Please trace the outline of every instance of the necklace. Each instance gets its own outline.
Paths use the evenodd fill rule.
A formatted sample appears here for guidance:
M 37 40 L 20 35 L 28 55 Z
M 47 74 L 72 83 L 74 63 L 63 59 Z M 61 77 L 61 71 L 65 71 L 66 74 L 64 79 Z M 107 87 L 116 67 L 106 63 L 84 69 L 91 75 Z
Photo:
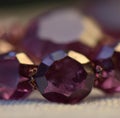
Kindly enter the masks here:
M 54 102 L 72 104 L 80 102 L 84 98 L 90 93 L 93 87 L 95 87 L 107 93 L 115 93 L 120 91 L 119 86 L 120 86 L 119 75 L 119 56 L 120 46 L 118 40 L 114 40 L 109 36 L 103 34 L 99 27 L 90 19 L 80 14 L 77 9 L 59 9 L 53 10 L 42 15 L 37 17 L 26 30 L 24 29 L 24 33 L 15 33 L 14 28 L 9 32 L 3 36 L 5 40 L 0 39 L 0 43 L 4 48 L 0 49 L 1 54 L 0 57 L 0 89 L 1 87 L 0 96 L 1 99 L 19 99 L 27 97 L 31 93 L 33 89 L 38 89 L 44 97 L 50 101 Z M 19 28 L 19 31 L 22 32 L 22 29 Z M 16 34 L 22 34 L 18 36 Z

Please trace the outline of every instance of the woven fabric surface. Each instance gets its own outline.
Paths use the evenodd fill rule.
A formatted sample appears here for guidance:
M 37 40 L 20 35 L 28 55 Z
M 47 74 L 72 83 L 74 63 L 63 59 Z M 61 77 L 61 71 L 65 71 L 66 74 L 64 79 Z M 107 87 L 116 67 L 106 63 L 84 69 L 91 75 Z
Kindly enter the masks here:
M 58 104 L 49 102 L 40 96 L 40 93 L 36 91 L 32 93 L 33 94 L 26 99 L 27 100 L 11 101 L 0 101 L 0 117 L 3 118 L 44 118 L 62 118 L 60 117 L 69 118 L 92 118 L 90 117 L 95 118 L 118 118 L 120 117 L 119 112 L 120 114 L 120 97 L 119 95 L 109 96 L 105 95 L 99 91 L 95 90 L 93 90 L 89 97 L 88 96 L 85 100 L 78 104 L 74 105 L 70 105 Z

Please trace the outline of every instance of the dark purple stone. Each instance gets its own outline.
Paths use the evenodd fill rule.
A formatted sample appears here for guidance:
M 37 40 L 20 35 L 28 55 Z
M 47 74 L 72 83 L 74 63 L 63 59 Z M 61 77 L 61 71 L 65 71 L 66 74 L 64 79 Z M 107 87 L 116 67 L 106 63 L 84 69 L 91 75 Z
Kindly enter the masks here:
M 83 31 L 84 27 L 83 29 L 82 18 L 84 16 L 80 15 L 80 14 L 79 10 L 71 8 L 62 8 L 58 9 L 54 9 L 44 13 L 40 15 L 31 21 L 28 27 L 28 29 L 23 41 L 22 46 L 21 44 L 22 49 L 21 50 L 25 51 L 36 64 L 39 64 L 41 59 L 43 58 L 54 51 L 62 49 L 62 50 L 67 49 L 68 49 L 66 46 L 68 43 L 78 41 L 80 37 L 80 35 Z
M 28 94 L 29 96 L 32 91 L 32 88 L 30 84 L 29 85 L 29 80 L 27 79 L 23 80 L 25 81 L 20 81 L 17 86 L 17 90 L 16 88 L 13 95 L 12 93 L 12 97 L 11 95 L 10 99 L 15 99 L 15 100 L 19 99 L 23 99 L 27 97 L 28 97 Z M 22 77 L 21 78 L 22 80 Z
M 19 99 L 23 98 L 27 96 L 31 93 L 32 88 L 29 84 L 28 82 L 28 78 L 24 78 L 24 80 L 22 76 L 20 76 L 19 71 L 19 63 L 15 56 L 15 53 L 13 52 L 9 52 L 9 53 L 1 55 L 0 56 L 0 99 L 6 99 L 4 100 L 13 99 Z M 20 93 L 21 91 L 21 95 Z
M 89 62 L 87 62 L 83 64 L 77 61 L 75 55 L 69 56 L 70 52 L 71 51 L 66 52 L 62 51 L 57 51 L 47 56 L 41 63 L 38 69 L 38 71 L 36 75 L 35 76 L 35 80 L 37 84 L 39 90 L 44 97 L 50 101 L 55 102 L 68 104 L 68 103 L 72 104 L 80 102 L 81 100 L 89 94 L 92 88 L 93 83 L 94 79 L 94 75 L 92 69 L 91 63 Z M 76 54 L 76 52 L 73 52 L 73 54 Z M 79 53 L 77 56 L 79 55 L 80 57 Z M 85 67 L 86 65 L 86 69 Z
M 94 86 L 102 90 L 107 93 L 113 93 L 120 92 L 120 75 L 119 58 L 120 53 L 115 51 L 115 49 L 107 46 L 103 47 L 94 60 L 96 71 L 95 69 L 96 73 L 96 78 Z

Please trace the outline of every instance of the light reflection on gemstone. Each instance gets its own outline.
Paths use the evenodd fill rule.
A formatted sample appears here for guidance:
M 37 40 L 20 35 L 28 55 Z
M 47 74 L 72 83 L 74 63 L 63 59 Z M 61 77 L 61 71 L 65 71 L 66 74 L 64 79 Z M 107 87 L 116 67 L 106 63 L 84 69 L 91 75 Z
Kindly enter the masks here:
M 85 58 L 87 57 L 82 54 L 78 53 L 74 51 L 69 51 L 68 56 L 77 61 L 81 63 L 82 64 L 89 63 L 91 61 L 87 58 Z
M 0 54 L 3 54 L 8 52 L 14 50 L 14 46 L 13 46 L 6 41 L 2 39 L 0 39 Z
M 105 59 L 111 57 L 112 57 L 113 53 L 114 53 L 114 49 L 108 46 L 103 46 L 103 47 L 100 52 L 98 56 L 96 57 L 99 59 Z
M 117 42 L 119 43 L 115 46 L 114 50 L 117 52 L 120 52 L 120 42 Z
M 49 66 L 55 61 L 63 58 L 66 56 L 66 52 L 65 54 L 64 51 L 60 50 L 60 51 L 55 52 L 50 55 L 51 56 L 46 57 L 43 61 L 43 63 Z
M 19 53 L 17 54 L 16 55 L 16 56 L 20 64 L 26 64 L 33 65 L 34 64 L 30 59 L 25 53 Z

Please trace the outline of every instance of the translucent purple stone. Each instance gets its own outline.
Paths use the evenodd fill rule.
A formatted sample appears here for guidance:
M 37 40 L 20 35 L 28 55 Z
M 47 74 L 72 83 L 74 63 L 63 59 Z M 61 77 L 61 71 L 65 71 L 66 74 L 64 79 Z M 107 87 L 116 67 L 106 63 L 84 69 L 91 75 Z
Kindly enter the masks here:
M 79 11 L 78 9 L 72 8 L 62 8 L 58 9 L 54 9 L 44 13 L 40 15 L 31 21 L 28 27 L 28 29 L 23 41 L 22 46 L 21 45 L 22 49 L 21 50 L 25 51 L 31 58 L 35 63 L 39 64 L 41 59 L 48 55 L 49 54 L 57 50 L 63 50 L 68 49 L 66 46 L 68 43 L 78 41 L 80 37 L 80 35 L 83 31 L 84 28 L 83 27 L 82 20 L 83 22 L 82 16 Z M 70 47 L 69 49 L 71 49 Z
M 19 70 L 19 63 L 15 56 L 15 53 L 13 52 L 11 52 L 6 54 L 0 55 L 0 99 L 6 99 L 4 100 L 13 99 L 19 99 L 23 98 L 27 96 L 31 93 L 32 87 L 29 85 L 28 80 L 28 79 L 21 76 L 20 77 Z
M 54 9 L 44 13 L 33 19 L 30 23 L 28 27 L 28 29 L 22 43 L 21 44 L 21 49 L 19 50 L 22 50 L 29 55 L 30 58 L 37 64 L 39 64 L 41 59 L 42 59 L 49 54 L 57 50 L 61 50 L 59 49 L 66 50 L 74 50 L 83 54 L 91 58 L 94 56 L 92 55 L 95 50 L 97 50 L 103 46 L 103 44 L 107 44 L 107 45 L 112 43 L 112 45 L 115 40 L 114 40 L 108 36 L 102 34 L 100 28 L 97 26 L 95 22 L 88 18 L 82 15 L 78 9 L 76 8 L 60 8 L 58 9 Z M 97 44 L 93 46 L 89 45 L 90 41 L 87 40 L 92 40 L 93 44 Z M 98 34 L 94 35 L 94 31 L 96 31 L 96 29 Z M 90 25 L 90 28 L 92 25 L 92 27 L 90 30 L 89 28 L 87 29 Z M 93 30 L 93 32 L 91 32 L 91 29 Z M 87 23 L 89 26 L 86 26 Z M 85 38 L 88 37 L 89 37 L 89 39 Z M 86 19 L 88 20 L 86 21 L 85 18 Z M 85 22 L 84 22 L 85 19 L 86 22 Z
M 35 80 L 37 84 L 39 90 L 44 97 L 50 101 L 55 102 L 68 104 L 68 103 L 72 104 L 80 102 L 81 100 L 89 94 L 92 88 L 94 77 L 94 75 L 92 69 L 91 63 L 89 62 L 82 64 L 82 61 L 81 63 L 75 59 L 74 54 L 73 57 L 69 56 L 69 51 L 67 52 L 61 51 L 57 51 L 53 53 L 44 58 L 39 67 L 38 70 L 37 74 L 35 76 Z M 72 53 L 76 54 L 76 52 L 74 52 Z
M 119 58 L 120 53 L 115 51 L 115 49 L 107 46 L 104 46 L 100 51 L 94 60 L 96 71 L 95 69 L 96 73 L 96 78 L 94 86 L 102 90 L 107 93 L 111 93 L 120 92 L 120 76 L 119 72 L 120 74 L 119 60 L 120 58 Z

